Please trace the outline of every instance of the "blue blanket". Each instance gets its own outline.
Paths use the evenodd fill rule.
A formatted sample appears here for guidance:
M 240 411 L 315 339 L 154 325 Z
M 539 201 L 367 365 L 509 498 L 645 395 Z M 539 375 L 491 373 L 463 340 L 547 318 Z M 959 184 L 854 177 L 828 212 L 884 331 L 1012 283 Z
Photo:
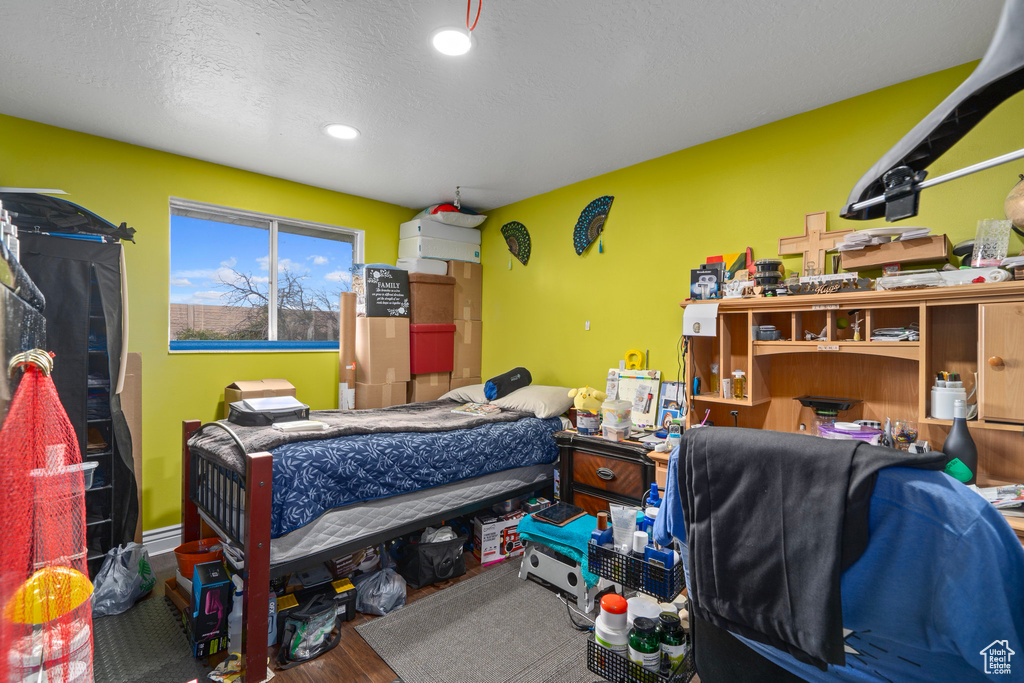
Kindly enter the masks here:
M 560 420 L 525 417 L 514 422 L 491 423 L 468 429 L 441 432 L 364 434 L 289 443 L 274 448 L 271 535 L 276 538 L 308 524 L 327 511 L 344 505 L 404 494 L 513 468 L 556 462 L 558 450 L 552 435 L 561 428 Z

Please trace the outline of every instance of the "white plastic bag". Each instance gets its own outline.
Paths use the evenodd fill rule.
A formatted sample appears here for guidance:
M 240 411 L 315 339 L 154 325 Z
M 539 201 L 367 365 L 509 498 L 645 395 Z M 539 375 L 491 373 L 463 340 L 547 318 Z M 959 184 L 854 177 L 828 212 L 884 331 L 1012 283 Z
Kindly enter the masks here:
M 388 568 L 355 577 L 353 581 L 357 591 L 356 600 L 356 609 L 361 612 L 369 614 L 382 615 L 404 606 L 406 601 L 406 580 L 392 568 Z
M 92 599 L 93 617 L 119 614 L 129 609 L 140 598 L 152 590 L 156 580 L 150 565 L 148 553 L 144 545 L 133 543 L 128 544 L 109 550 L 95 579 Z
M 451 540 L 457 537 L 451 526 L 443 526 L 437 529 L 431 527 L 427 527 L 422 534 L 420 541 L 422 543 L 431 543 Z

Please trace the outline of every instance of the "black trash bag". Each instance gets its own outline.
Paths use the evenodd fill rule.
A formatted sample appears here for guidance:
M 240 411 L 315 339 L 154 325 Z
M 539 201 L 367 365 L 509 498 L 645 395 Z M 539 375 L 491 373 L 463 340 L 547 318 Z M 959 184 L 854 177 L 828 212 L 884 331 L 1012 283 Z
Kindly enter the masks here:
M 406 599 L 406 580 L 389 567 L 366 574 L 359 575 L 352 579 L 357 591 L 356 600 L 356 609 L 360 612 L 382 616 L 405 605 Z

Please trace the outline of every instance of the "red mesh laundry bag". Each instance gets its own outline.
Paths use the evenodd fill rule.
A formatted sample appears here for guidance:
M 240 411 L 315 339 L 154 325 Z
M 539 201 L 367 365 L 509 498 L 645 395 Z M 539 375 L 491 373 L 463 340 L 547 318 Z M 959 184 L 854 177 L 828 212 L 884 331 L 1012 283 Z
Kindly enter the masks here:
M 88 578 L 86 546 L 85 493 L 81 457 L 76 436 L 49 375 L 29 364 L 15 394 L 0 433 L 0 621 L 0 682 L 35 680 L 41 667 L 46 673 L 46 680 L 64 683 L 92 681 L 92 650 L 91 583 Z

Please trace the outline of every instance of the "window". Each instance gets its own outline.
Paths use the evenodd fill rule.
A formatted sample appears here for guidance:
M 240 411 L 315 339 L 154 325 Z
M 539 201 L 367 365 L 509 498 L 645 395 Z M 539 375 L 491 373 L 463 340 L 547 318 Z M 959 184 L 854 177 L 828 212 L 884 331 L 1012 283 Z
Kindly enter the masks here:
M 350 290 L 355 265 L 362 263 L 362 231 L 266 215 L 172 198 L 170 205 L 170 351 L 261 350 L 330 350 L 337 349 L 339 294 Z

